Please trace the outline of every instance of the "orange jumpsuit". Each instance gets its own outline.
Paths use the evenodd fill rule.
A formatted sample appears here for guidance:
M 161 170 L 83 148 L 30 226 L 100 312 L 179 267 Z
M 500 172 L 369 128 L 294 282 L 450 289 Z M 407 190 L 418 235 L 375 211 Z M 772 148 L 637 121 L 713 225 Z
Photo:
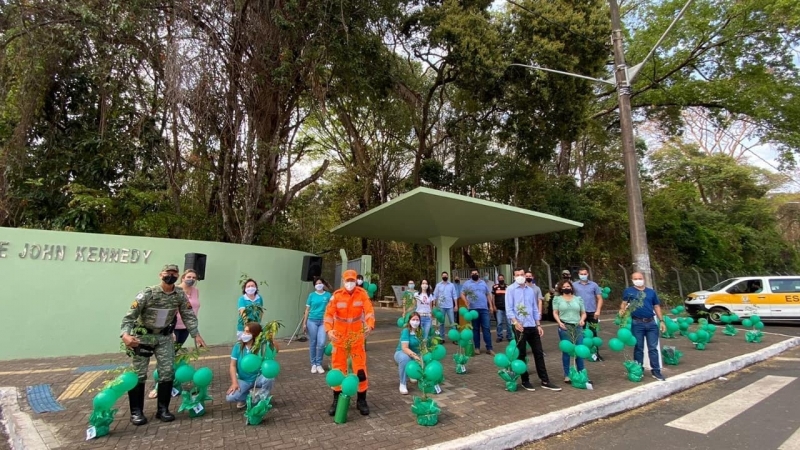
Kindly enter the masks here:
M 348 374 L 347 355 L 347 347 L 349 347 L 353 373 L 358 375 L 361 370 L 364 376 L 359 376 L 359 383 L 358 392 L 365 392 L 368 387 L 366 361 L 364 328 L 375 329 L 375 318 L 373 306 L 367 292 L 362 287 L 356 287 L 352 293 L 343 288 L 336 290 L 327 306 L 324 318 L 324 326 L 326 333 L 334 330 L 337 339 L 333 342 L 332 367 Z M 340 391 L 341 387 L 335 387 L 334 391 Z

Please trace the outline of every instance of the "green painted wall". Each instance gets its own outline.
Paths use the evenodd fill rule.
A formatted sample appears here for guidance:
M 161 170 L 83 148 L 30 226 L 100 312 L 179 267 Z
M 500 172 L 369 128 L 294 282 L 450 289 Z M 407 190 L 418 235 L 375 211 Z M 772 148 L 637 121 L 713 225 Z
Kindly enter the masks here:
M 242 292 L 239 283 L 242 272 L 269 286 L 258 286 L 266 308 L 265 320 L 281 320 L 285 326 L 281 335 L 290 337 L 301 318 L 306 298 L 312 287 L 310 283 L 300 281 L 303 257 L 306 253 L 282 249 L 211 242 L 60 232 L 0 227 L 0 356 L 0 360 L 107 353 L 119 351 L 119 330 L 121 320 L 140 289 L 160 282 L 159 273 L 164 264 L 173 263 L 182 268 L 185 253 L 204 253 L 208 256 L 205 280 L 199 282 L 201 308 L 199 312 L 200 332 L 208 344 L 230 343 L 235 340 L 237 301 Z M 109 256 L 118 262 L 108 262 Z

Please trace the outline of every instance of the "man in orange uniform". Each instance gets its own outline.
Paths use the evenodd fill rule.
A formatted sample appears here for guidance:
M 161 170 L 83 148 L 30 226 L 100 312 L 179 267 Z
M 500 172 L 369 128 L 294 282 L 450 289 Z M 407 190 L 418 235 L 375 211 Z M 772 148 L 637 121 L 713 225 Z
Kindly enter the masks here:
M 348 374 L 348 350 L 353 372 L 358 376 L 359 382 L 357 398 L 357 408 L 362 415 L 369 415 L 369 408 L 366 401 L 366 395 L 368 386 L 366 362 L 365 339 L 375 326 L 375 318 L 373 308 L 367 292 L 363 288 L 356 286 L 357 272 L 353 270 L 346 270 L 343 275 L 344 287 L 335 291 L 326 309 L 324 320 L 324 327 L 333 346 L 332 359 L 332 367 Z M 332 405 L 328 412 L 330 416 L 334 416 L 341 388 L 334 388 Z

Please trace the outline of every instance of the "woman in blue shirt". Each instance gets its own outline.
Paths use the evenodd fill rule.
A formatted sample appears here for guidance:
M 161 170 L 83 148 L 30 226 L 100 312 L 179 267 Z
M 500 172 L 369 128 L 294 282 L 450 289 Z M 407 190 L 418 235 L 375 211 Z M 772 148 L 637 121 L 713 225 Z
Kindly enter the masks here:
M 237 335 L 237 339 L 241 338 L 246 323 L 251 322 L 255 322 L 260 323 L 263 315 L 263 300 L 258 293 L 257 281 L 248 278 L 243 287 L 242 294 L 238 301 L 238 312 Z
M 252 373 L 245 372 L 241 367 L 241 362 L 244 357 L 251 353 L 253 343 L 258 337 L 262 331 L 261 325 L 256 322 L 251 322 L 246 324 L 240 338 L 239 342 L 234 345 L 231 354 L 231 361 L 229 369 L 231 380 L 231 385 L 226 394 L 226 401 L 231 402 L 237 402 L 237 408 L 241 409 L 245 407 L 247 396 L 254 387 L 262 390 L 263 397 L 267 397 L 274 386 L 274 379 L 268 379 L 260 374 L 260 369 Z M 266 344 L 262 345 L 263 350 Z
M 407 395 L 406 376 L 405 370 L 407 365 L 412 359 L 421 362 L 419 354 L 420 341 L 416 335 L 420 325 L 421 319 L 420 313 L 414 312 L 410 316 L 407 326 L 401 331 L 400 340 L 395 353 L 394 358 L 399 366 L 399 375 L 400 381 L 399 390 L 402 395 Z
M 323 324 L 323 318 L 328 303 L 333 295 L 325 290 L 324 280 L 320 279 L 315 282 L 315 292 L 310 293 L 307 300 L 303 321 L 303 331 L 309 335 L 309 348 L 311 368 L 311 373 L 325 374 L 325 371 L 322 366 L 322 362 L 326 340 L 326 333 Z

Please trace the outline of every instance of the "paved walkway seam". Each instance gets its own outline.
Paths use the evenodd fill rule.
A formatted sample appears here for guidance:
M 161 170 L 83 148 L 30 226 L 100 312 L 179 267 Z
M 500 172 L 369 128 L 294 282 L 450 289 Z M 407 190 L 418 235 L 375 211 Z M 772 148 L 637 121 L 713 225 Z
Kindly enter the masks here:
M 666 382 L 653 382 L 630 389 L 623 392 L 595 400 L 562 410 L 500 426 L 451 441 L 435 444 L 421 449 L 453 450 L 470 449 L 510 449 L 525 443 L 542 439 L 589 423 L 593 421 L 643 406 L 673 394 L 714 379 L 775 356 L 800 344 L 800 338 L 796 337 L 772 345 L 755 352 L 750 353 L 671 377 Z

